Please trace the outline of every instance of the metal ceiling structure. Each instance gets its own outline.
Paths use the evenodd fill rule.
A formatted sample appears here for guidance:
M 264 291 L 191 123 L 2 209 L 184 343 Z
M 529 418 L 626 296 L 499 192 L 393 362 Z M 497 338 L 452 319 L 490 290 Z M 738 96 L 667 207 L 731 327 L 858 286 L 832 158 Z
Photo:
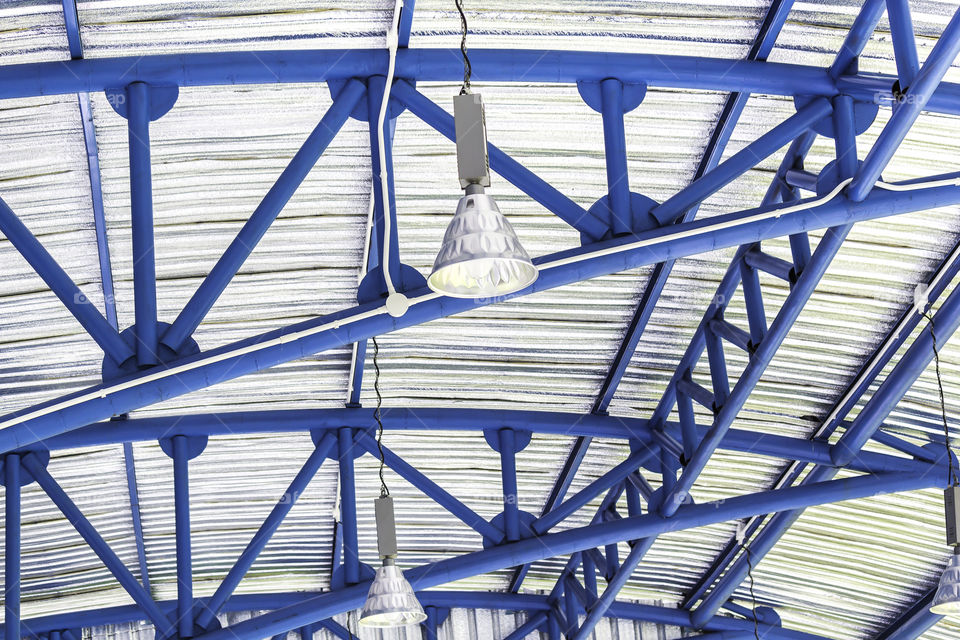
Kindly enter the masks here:
M 454 119 L 440 103 L 464 74 L 450 6 L 404 1 L 394 83 L 387 87 L 386 6 L 267 2 L 233 13 L 201 3 L 12 0 L 0 7 L 0 234 L 0 357 L 5 639 L 81 640 L 104 626 L 143 622 L 161 638 L 232 640 L 300 636 L 353 637 L 342 616 L 363 604 L 372 572 L 371 482 L 377 456 L 367 340 L 381 338 L 385 460 L 397 489 L 403 568 L 428 612 L 423 638 L 452 637 L 449 609 L 520 612 L 508 639 L 613 637 L 611 621 L 651 622 L 710 639 L 952 638 L 960 627 L 926 611 L 943 561 L 937 490 L 950 482 L 929 367 L 940 347 L 947 390 L 960 389 L 959 354 L 948 342 L 960 323 L 960 172 L 956 133 L 960 118 L 960 12 L 955 5 L 869 0 L 853 5 L 782 0 L 703 7 L 682 2 L 470 8 L 473 79 L 488 98 L 490 166 L 504 184 L 502 200 L 541 273 L 532 287 L 499 299 L 443 298 L 423 281 L 452 208 Z M 410 309 L 396 317 L 384 305 L 389 280 L 410 299 Z M 388 199 L 380 196 L 379 138 L 383 138 Z M 373 116 L 388 91 L 391 111 L 383 131 Z

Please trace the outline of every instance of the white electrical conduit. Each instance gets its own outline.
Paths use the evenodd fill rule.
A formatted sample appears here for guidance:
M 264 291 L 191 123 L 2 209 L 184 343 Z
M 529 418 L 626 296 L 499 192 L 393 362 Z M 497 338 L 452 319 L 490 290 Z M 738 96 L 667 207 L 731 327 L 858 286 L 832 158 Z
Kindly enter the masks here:
M 388 70 L 377 122 L 377 132 L 382 205 L 384 224 L 384 238 L 381 249 L 381 267 L 388 295 L 394 295 L 396 291 L 390 272 L 390 248 L 392 226 L 390 212 L 389 189 L 386 163 L 385 134 L 384 130 L 392 85 L 394 79 L 399 37 L 399 21 L 403 0 L 395 0 L 393 16 L 390 27 L 386 35 L 386 43 L 389 55 Z
M 334 320 L 311 328 L 283 335 L 271 340 L 238 348 L 167 369 L 160 370 L 138 378 L 118 383 L 77 396 L 0 422 L 0 429 L 20 424 L 88 401 L 106 397 L 110 394 L 174 376 L 205 366 L 291 342 L 330 330 L 352 325 L 366 319 L 389 313 L 385 305 L 342 319 Z M 819 198 L 792 206 L 761 212 L 749 217 L 717 222 L 695 229 L 688 229 L 612 247 L 608 247 L 565 258 L 556 259 L 536 265 L 540 271 L 610 255 L 628 252 L 643 247 L 652 246 L 679 239 L 702 235 L 759 221 L 776 219 L 784 215 L 817 207 L 830 201 L 840 193 L 853 179 L 846 179 L 827 194 Z M 908 191 L 947 186 L 960 186 L 960 178 L 938 180 L 904 185 L 894 185 L 878 181 L 874 186 L 893 191 Z M 430 292 L 409 300 L 410 307 L 443 297 L 440 293 Z

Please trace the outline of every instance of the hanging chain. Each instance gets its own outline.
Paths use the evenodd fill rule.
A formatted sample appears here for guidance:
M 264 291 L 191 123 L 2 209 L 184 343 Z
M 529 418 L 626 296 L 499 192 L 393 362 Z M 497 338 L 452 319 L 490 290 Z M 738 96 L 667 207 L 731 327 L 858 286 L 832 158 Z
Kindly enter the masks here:
M 377 442 L 380 460 L 379 475 L 381 486 L 381 498 L 389 496 L 389 490 L 384 479 L 385 457 L 382 445 L 383 427 L 381 412 L 382 402 L 382 397 L 379 385 L 380 369 L 378 362 L 379 347 L 375 336 L 372 340 L 374 348 L 373 362 L 375 371 L 374 382 L 374 388 L 377 400 L 376 408 L 374 412 L 374 417 L 378 425 Z
M 745 554 L 748 568 L 748 575 L 749 591 L 752 603 L 754 633 L 756 640 L 760 640 L 758 615 L 757 614 L 757 601 L 754 589 L 753 564 L 752 552 L 744 540 L 740 544 Z
M 466 44 L 468 29 L 466 16 L 463 6 L 463 0 L 454 0 L 460 16 L 461 24 L 461 44 L 460 48 L 464 62 L 464 75 L 463 82 L 460 93 L 462 95 L 470 93 L 470 80 L 472 73 L 472 66 L 469 59 Z
M 941 375 L 940 366 L 939 349 L 935 331 L 934 320 L 927 310 L 921 313 L 927 319 L 931 336 L 935 365 L 935 370 L 938 388 L 942 422 L 943 426 L 946 450 L 948 462 L 948 481 L 954 486 L 960 484 L 955 466 L 952 452 L 951 439 L 947 417 L 944 392 Z

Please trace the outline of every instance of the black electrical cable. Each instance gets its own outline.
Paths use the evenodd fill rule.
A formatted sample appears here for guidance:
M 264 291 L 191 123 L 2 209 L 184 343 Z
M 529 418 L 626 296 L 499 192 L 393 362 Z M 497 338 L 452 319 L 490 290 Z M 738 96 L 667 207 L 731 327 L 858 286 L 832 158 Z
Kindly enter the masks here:
M 947 417 L 944 393 L 940 369 L 939 349 L 935 331 L 934 319 L 927 310 L 921 313 L 927 319 L 931 336 L 935 367 L 935 371 L 938 388 L 942 422 L 944 432 L 945 444 L 948 462 L 948 482 L 955 486 L 960 484 L 954 462 L 951 444 L 951 439 Z
M 460 48 L 464 61 L 464 78 L 460 93 L 462 95 L 470 93 L 470 80 L 472 73 L 472 67 L 468 55 L 466 43 L 468 30 L 466 14 L 465 14 L 462 0 L 454 0 L 461 19 L 461 44 Z
M 758 615 L 757 614 L 757 601 L 754 589 L 753 566 L 753 561 L 751 551 L 745 540 L 741 539 L 740 545 L 745 555 L 747 561 L 748 571 L 749 591 L 752 603 L 754 633 L 756 640 L 760 640 Z
M 376 408 L 374 412 L 374 418 L 378 425 L 377 442 L 380 460 L 379 475 L 381 486 L 381 498 L 389 496 L 389 490 L 384 479 L 385 459 L 384 451 L 382 446 L 383 426 L 381 415 L 382 397 L 379 386 L 380 368 L 378 363 L 379 347 L 375 336 L 372 340 L 374 348 L 373 362 L 375 371 L 374 382 L 374 389 L 376 394 L 377 400 Z

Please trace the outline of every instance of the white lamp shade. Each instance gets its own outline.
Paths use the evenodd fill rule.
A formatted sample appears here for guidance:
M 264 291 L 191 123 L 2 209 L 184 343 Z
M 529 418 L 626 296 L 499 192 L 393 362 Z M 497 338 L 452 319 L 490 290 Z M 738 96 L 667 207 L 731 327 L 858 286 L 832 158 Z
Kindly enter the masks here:
M 932 602 L 930 608 L 931 613 L 947 616 L 960 616 L 960 555 L 953 555 L 942 575 L 938 589 Z
M 538 273 L 509 222 L 500 211 L 493 198 L 483 193 L 472 193 L 461 198 L 454 216 L 449 224 L 431 274 L 428 279 L 428 286 L 433 290 L 448 296 L 464 298 L 493 297 L 515 292 L 525 288 L 536 280 Z
M 406 626 L 420 623 L 427 617 L 412 588 L 400 569 L 391 563 L 378 568 L 371 586 L 359 620 L 360 626 L 377 627 L 395 627 Z

